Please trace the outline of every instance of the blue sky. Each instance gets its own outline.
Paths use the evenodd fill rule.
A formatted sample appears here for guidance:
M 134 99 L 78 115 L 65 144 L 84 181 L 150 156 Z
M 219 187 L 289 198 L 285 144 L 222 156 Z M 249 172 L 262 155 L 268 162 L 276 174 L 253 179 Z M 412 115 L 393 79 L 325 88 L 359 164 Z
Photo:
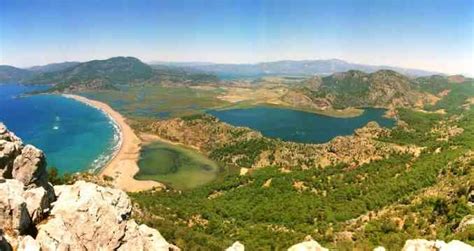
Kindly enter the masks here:
M 156 1 L 132 0 L 127 1 L 89 0 L 74 1 L 64 0 L 0 0 L 0 64 L 9 64 L 21 67 L 62 61 L 100 59 L 120 55 L 135 56 L 145 61 L 199 61 L 233 63 L 246 63 L 287 59 L 318 59 L 337 58 L 359 63 L 404 66 L 451 73 L 468 73 L 474 76 L 474 0 L 456 0 L 444 1 L 430 0 L 408 1 L 400 0 L 358 1 L 276 0 L 272 1 L 244 0 L 212 0 L 200 1 L 182 0 Z

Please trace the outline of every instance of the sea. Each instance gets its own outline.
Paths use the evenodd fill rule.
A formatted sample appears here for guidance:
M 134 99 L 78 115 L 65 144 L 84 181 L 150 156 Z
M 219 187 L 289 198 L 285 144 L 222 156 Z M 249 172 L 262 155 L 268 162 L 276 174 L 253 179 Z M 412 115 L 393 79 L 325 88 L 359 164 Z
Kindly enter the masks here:
M 96 171 L 103 167 L 112 157 L 116 152 L 120 143 L 120 133 L 117 126 L 113 120 L 100 110 L 75 100 L 59 95 L 48 94 L 34 95 L 27 95 L 32 91 L 44 89 L 49 87 L 42 85 L 26 85 L 11 83 L 7 84 L 0 84 L 0 122 L 4 123 L 8 129 L 21 138 L 25 144 L 31 144 L 44 151 L 47 159 L 48 167 L 56 167 L 60 174 L 71 173 L 82 171 Z

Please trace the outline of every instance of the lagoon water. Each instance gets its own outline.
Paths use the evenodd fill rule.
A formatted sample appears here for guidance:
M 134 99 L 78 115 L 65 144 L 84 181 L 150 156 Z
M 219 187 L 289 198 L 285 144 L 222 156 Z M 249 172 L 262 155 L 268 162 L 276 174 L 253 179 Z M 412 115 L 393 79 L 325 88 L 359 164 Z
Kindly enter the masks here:
M 236 126 L 245 126 L 260 131 L 264 136 L 283 139 L 281 140 L 305 143 L 321 143 L 326 142 L 337 136 L 353 134 L 354 130 L 365 125 L 370 121 L 376 121 L 380 125 L 386 127 L 390 127 L 394 126 L 394 120 L 383 117 L 385 109 L 366 109 L 362 115 L 351 118 L 338 118 L 320 115 L 312 113 L 287 109 L 260 106 L 252 108 L 223 110 L 212 110 L 207 112 L 220 120 Z
M 54 166 L 62 173 L 69 173 L 99 168 L 111 157 L 119 140 L 115 126 L 109 118 L 102 112 L 92 107 L 71 99 L 58 95 L 45 95 L 21 96 L 21 94 L 47 87 L 43 86 L 29 86 L 14 84 L 0 84 L 0 120 L 27 144 L 32 144 L 44 151 L 47 157 L 48 167 Z
M 176 189 L 188 189 L 203 185 L 215 179 L 219 170 L 219 168 L 217 164 L 203 155 L 192 150 L 179 146 L 168 144 L 164 142 L 156 142 L 144 146 L 141 152 L 141 156 L 138 164 L 140 168 L 139 172 L 134 177 L 140 180 L 155 180 L 163 183 Z

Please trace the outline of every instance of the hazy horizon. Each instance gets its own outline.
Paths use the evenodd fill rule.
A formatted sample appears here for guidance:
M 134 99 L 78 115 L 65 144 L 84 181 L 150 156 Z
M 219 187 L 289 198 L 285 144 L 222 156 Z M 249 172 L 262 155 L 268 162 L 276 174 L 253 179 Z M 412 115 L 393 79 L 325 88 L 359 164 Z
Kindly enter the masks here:
M 252 65 L 262 63 L 270 63 L 284 61 L 319 61 L 340 60 L 352 64 L 358 64 L 377 67 L 393 67 L 406 69 L 419 70 L 430 72 L 433 72 L 434 74 L 438 74 L 457 75 L 455 74 L 450 74 L 443 72 L 422 69 L 416 68 L 409 68 L 401 66 L 395 65 L 381 65 L 367 64 L 356 62 L 349 61 L 344 59 L 334 58 L 307 59 L 301 59 L 297 60 L 291 59 L 285 59 L 272 61 L 246 62 L 235 63 L 231 62 L 207 62 L 194 60 L 190 61 L 167 61 L 155 60 L 145 61 L 139 58 L 132 55 L 119 55 L 115 56 L 109 57 L 91 59 L 84 61 L 73 60 L 67 61 L 51 62 L 43 64 L 37 65 L 18 66 L 14 65 L 8 65 L 23 69 L 29 69 L 35 67 L 39 67 L 52 64 L 64 63 L 71 62 L 75 62 L 82 63 L 95 60 L 106 60 L 115 57 L 132 57 L 136 58 L 145 63 L 150 65 L 157 64 L 192 64 L 192 63 L 205 65 L 208 64 L 210 65 L 215 64 L 228 64 L 243 65 L 250 64 Z M 474 75 L 470 75 L 469 73 L 456 73 L 464 75 L 468 77 L 473 77 Z M 1 65 L 7 65 L 5 64 L 0 64 Z
M 474 4 L 469 0 L 443 1 L 317 1 L 200 1 L 72 1 L 21 1 L 0 0 L 0 63 L 24 68 L 39 65 L 68 61 L 86 61 L 123 55 L 136 57 L 143 61 L 235 63 L 253 63 L 286 60 L 300 60 L 339 59 L 352 63 L 401 67 L 452 74 L 474 75 Z

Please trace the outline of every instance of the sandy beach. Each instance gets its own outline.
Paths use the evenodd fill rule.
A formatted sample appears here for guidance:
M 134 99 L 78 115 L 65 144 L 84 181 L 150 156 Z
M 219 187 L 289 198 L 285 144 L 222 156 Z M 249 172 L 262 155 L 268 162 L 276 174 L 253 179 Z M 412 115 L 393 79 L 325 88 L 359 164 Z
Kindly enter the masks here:
M 69 94 L 64 94 L 65 97 L 72 98 L 76 100 L 95 107 L 101 110 L 110 116 L 117 124 L 121 132 L 121 144 L 119 150 L 111 160 L 102 169 L 99 174 L 100 175 L 112 177 L 114 180 L 113 182 L 116 187 L 129 192 L 133 192 L 147 190 L 156 187 L 164 187 L 164 185 L 155 181 L 147 181 L 137 180 L 132 177 L 139 171 L 138 163 L 141 146 L 141 141 L 140 139 L 126 122 L 125 118 L 119 113 L 114 110 L 108 105 L 102 102 L 86 98 L 81 96 Z

